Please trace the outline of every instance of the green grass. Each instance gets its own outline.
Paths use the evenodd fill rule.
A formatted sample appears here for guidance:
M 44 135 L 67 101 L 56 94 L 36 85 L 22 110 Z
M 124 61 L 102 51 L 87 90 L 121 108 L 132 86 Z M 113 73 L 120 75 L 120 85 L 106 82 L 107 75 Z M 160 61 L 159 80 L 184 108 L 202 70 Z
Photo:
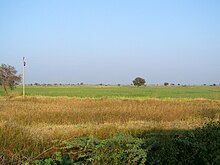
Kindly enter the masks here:
M 215 87 L 211 86 L 199 86 L 177 87 L 166 87 L 162 86 L 152 87 L 131 87 L 125 86 L 121 87 L 115 86 L 106 87 L 96 86 L 44 86 L 46 87 L 40 86 L 26 86 L 26 92 L 28 96 L 66 96 L 70 97 L 93 98 L 100 98 L 104 97 L 113 98 L 190 98 L 188 99 L 200 98 L 220 100 L 220 86 Z M 22 89 L 20 86 L 15 89 L 15 91 L 21 93 Z M 0 90 L 0 95 L 4 94 L 2 87 Z

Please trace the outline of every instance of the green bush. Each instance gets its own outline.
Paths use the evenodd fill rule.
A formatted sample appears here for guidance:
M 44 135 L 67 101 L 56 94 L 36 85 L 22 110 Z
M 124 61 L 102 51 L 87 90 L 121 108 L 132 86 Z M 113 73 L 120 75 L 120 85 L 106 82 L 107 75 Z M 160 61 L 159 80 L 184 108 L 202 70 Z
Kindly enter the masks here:
M 135 138 L 131 136 L 118 135 L 112 138 L 104 140 L 100 140 L 93 138 L 80 138 L 69 141 L 64 141 L 60 149 L 63 152 L 59 152 L 54 155 L 53 158 L 49 158 L 44 160 L 36 160 L 32 163 L 39 165 L 48 164 L 58 164 L 62 165 L 71 164 L 115 164 L 113 165 L 122 164 L 145 164 L 147 159 L 146 151 L 142 149 L 143 141 L 139 138 Z
M 34 164 L 57 164 L 61 165 L 68 164 L 66 165 L 75 164 L 124 164 L 172 164 L 220 164 L 220 122 L 212 122 L 201 128 L 189 131 L 179 130 L 145 133 L 137 137 L 134 137 L 126 135 L 120 135 L 104 140 L 99 140 L 95 138 L 87 137 L 74 139 L 69 141 L 64 141 L 60 148 L 60 152 L 56 152 L 53 157 L 48 159 L 35 161 Z
M 143 143 L 142 139 L 138 138 L 135 138 L 131 136 L 127 136 L 119 135 L 120 136 L 115 136 L 112 138 L 104 140 L 98 140 L 94 138 L 85 138 L 77 139 L 73 141 L 63 142 L 65 143 L 65 147 L 61 147 L 64 152 L 69 152 L 70 150 L 77 149 L 77 152 L 73 152 L 71 156 L 75 158 L 75 162 L 90 164 L 90 163 L 95 164 L 144 164 L 146 161 L 147 156 L 145 151 L 142 148 Z
M 148 155 L 148 159 L 147 160 L 148 164 L 199 164 L 197 165 L 204 164 L 220 164 L 220 122 L 212 122 L 201 128 L 195 130 L 187 131 L 183 132 L 183 131 L 177 132 L 179 131 L 174 131 L 162 133 L 149 134 L 145 134 L 143 138 L 145 139 L 145 148 Z

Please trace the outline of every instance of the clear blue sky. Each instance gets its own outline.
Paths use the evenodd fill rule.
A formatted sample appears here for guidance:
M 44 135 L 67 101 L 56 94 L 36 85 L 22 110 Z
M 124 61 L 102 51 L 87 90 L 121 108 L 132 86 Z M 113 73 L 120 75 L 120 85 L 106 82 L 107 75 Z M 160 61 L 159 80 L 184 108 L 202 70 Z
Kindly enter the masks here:
M 140 76 L 146 79 L 148 84 L 160 84 L 164 82 L 169 82 L 187 84 L 220 83 L 220 0 L 103 0 L 0 0 L 0 63 L 4 63 L 12 65 L 21 73 L 21 69 L 22 55 L 27 58 L 26 77 L 27 83 L 78 83 L 82 82 L 90 84 L 102 83 L 111 84 L 130 84 L 135 77 Z

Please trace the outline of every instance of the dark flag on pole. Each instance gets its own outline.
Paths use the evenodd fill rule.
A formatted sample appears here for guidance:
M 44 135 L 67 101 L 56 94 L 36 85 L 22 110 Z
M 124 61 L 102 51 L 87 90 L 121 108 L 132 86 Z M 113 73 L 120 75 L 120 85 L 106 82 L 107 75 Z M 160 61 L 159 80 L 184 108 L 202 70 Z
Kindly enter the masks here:
M 23 57 L 23 65 L 26 66 L 25 57 Z

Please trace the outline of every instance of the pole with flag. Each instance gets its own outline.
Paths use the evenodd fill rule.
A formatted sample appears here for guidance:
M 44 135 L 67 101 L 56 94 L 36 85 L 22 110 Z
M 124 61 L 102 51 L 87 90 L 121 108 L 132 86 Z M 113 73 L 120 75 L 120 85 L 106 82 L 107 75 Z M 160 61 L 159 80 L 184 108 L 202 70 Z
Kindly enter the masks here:
M 22 61 L 23 71 L 23 77 L 22 75 L 23 79 L 23 98 L 25 95 L 25 73 L 24 75 L 25 71 L 25 65 L 26 67 L 25 57 L 23 57 L 23 63 Z

